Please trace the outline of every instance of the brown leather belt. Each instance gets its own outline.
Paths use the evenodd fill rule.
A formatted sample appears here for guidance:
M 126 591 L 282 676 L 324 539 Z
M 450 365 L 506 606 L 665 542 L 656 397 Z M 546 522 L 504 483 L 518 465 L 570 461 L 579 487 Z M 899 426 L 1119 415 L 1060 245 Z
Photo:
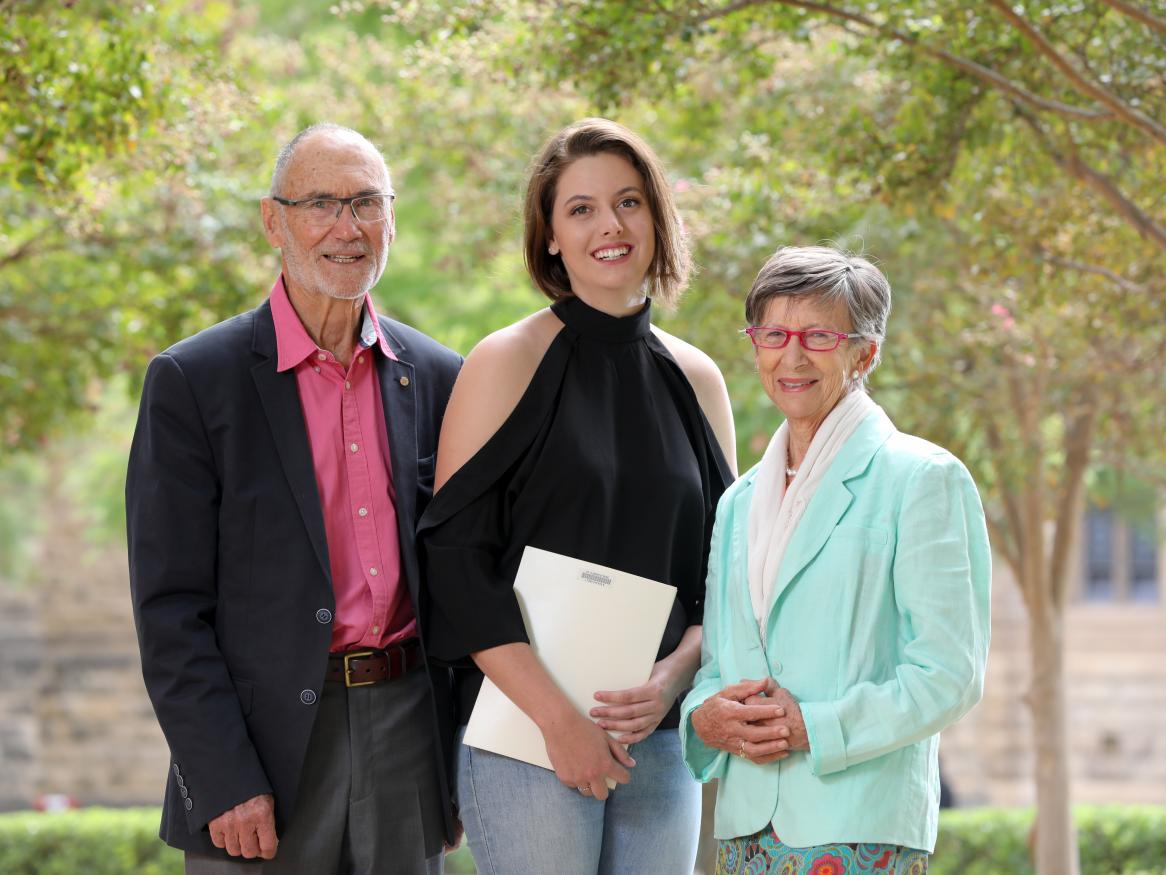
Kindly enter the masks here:
M 417 638 L 411 638 L 384 649 L 372 649 L 329 654 L 325 680 L 331 682 L 342 682 L 347 687 L 365 686 L 395 680 L 421 663 L 422 659 L 421 649 Z

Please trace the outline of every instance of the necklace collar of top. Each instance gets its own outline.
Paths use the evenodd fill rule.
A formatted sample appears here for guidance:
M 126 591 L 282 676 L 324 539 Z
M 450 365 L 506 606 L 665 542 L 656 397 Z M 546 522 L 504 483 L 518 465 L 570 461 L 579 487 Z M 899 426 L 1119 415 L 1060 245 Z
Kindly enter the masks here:
M 651 332 L 650 312 L 651 302 L 647 300 L 639 311 L 623 317 L 615 317 L 594 308 L 574 295 L 557 300 L 550 308 L 566 327 L 582 337 L 608 342 L 630 342 L 648 336 Z

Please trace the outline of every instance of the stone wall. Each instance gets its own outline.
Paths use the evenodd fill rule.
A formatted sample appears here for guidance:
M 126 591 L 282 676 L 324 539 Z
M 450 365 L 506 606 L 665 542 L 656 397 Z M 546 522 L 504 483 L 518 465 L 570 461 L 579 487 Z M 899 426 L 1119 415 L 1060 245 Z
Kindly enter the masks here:
M 37 696 L 41 688 L 41 670 L 40 657 L 42 636 L 39 624 L 39 612 L 33 590 L 18 589 L 0 580 L 0 810 L 25 807 L 37 791 L 40 763 L 40 737 L 37 710 Z
M 86 541 L 80 521 L 71 517 L 60 491 L 48 501 L 55 510 L 49 535 L 41 540 L 31 579 L 18 587 L 0 581 L 0 778 L 0 805 L 5 809 L 30 807 L 42 794 L 67 794 L 83 805 L 158 803 L 169 757 L 143 687 L 129 598 L 124 547 L 95 548 Z

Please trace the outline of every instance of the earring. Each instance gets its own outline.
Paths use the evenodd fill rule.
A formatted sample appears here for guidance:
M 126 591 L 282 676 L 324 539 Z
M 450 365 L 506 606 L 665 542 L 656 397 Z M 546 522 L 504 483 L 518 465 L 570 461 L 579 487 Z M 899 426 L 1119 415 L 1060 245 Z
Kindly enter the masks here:
M 860 372 L 858 369 L 854 369 L 851 374 L 851 379 L 857 381 L 860 376 Z
M 559 254 L 559 248 L 556 243 L 551 243 L 548 247 L 548 252 L 551 256 L 555 256 Z

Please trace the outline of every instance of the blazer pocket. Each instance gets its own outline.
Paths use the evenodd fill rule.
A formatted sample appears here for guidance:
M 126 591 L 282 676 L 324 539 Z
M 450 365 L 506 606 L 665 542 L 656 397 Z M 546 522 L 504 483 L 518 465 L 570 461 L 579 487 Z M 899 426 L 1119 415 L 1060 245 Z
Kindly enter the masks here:
M 830 535 L 831 539 L 839 539 L 847 541 L 859 541 L 870 548 L 884 548 L 889 542 L 889 533 L 882 529 L 851 525 L 837 525 Z

